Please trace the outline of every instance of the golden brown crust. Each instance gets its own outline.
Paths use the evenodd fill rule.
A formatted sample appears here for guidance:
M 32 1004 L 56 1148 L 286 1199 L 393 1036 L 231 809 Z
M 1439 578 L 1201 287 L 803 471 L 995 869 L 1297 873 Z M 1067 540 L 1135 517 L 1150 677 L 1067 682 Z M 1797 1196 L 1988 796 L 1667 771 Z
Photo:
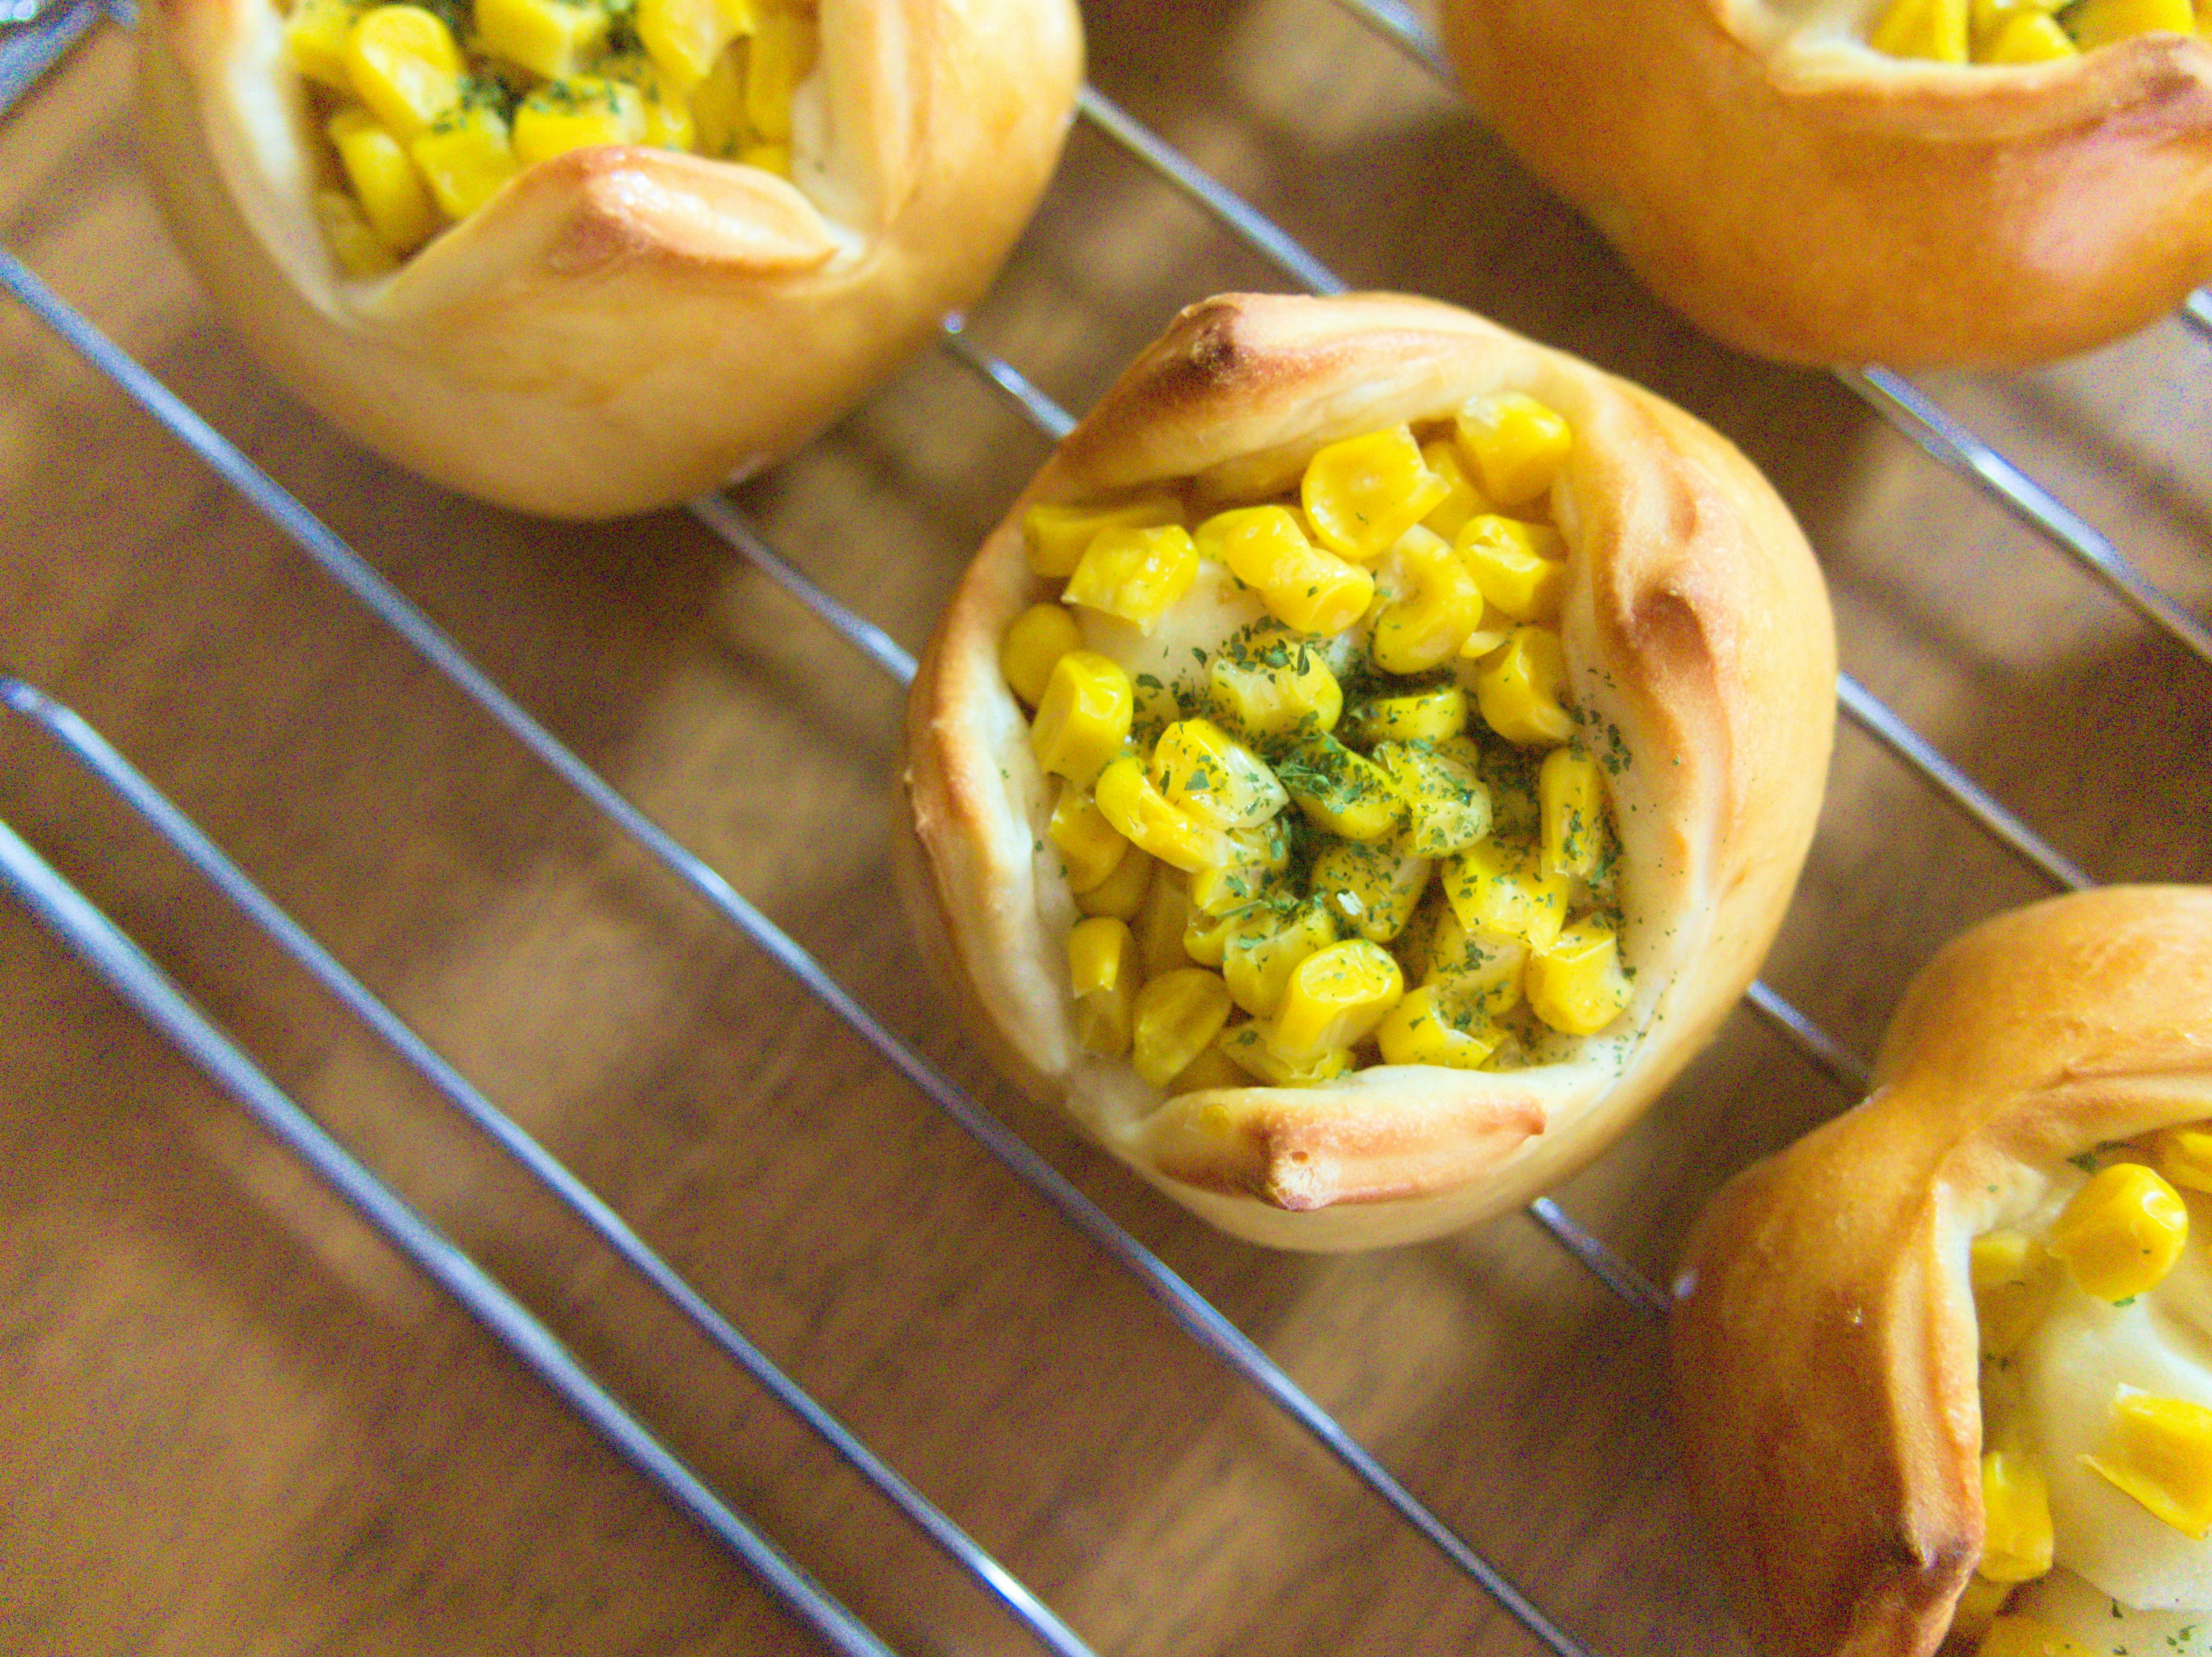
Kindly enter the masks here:
M 940 315 L 981 293 L 1026 221 L 1056 160 L 1080 71 L 1080 31 L 1069 0 L 823 0 L 820 82 L 828 142 L 801 158 L 805 192 L 759 170 L 641 146 L 572 152 L 528 169 L 479 212 L 429 244 L 389 279 L 363 285 L 337 278 L 315 222 L 300 90 L 281 53 L 276 10 L 264 0 L 161 0 L 146 9 L 141 98 L 149 157 L 173 234 L 236 331 L 286 385 L 332 421 L 402 466 L 497 503 L 563 517 L 606 517 L 677 502 L 769 464 L 834 417 L 930 337 Z
M 1700 1217 L 1686 1252 L 1671 1326 L 1678 1412 L 1693 1484 L 1736 1565 L 1769 1650 L 1793 1657 L 1921 1657 L 1937 1649 L 1982 1544 L 1978 1338 L 1966 1264 L 1972 1238 L 2033 1208 L 2052 1167 L 2091 1147 L 2212 1114 L 2212 888 L 2131 886 L 2063 898 L 1998 917 L 1950 943 L 1911 985 L 1886 1039 L 1869 1100 L 1728 1184 Z
M 2171 35 L 2141 36 L 2060 64 L 2014 69 L 1947 66 L 1891 58 L 1819 30 L 1795 30 L 1767 0 L 1638 0 L 1600 8 L 1537 0 L 1446 0 L 1446 37 L 1468 95 L 1534 170 L 1584 210 L 1655 291 L 1719 338 L 1765 356 L 1810 363 L 2011 363 L 2063 355 L 2124 334 L 2166 313 L 2212 274 L 2212 41 Z
M 1232 295 L 1193 306 L 1129 369 L 1056 452 L 979 554 L 940 623 L 908 704 L 908 795 L 932 878 L 921 918 L 943 931 L 963 996 L 1024 1087 L 1059 1100 L 1091 1136 L 1214 1223 L 1258 1241 L 1316 1249 L 1369 1246 L 1438 1234 L 1523 1201 L 1599 1152 L 1698 1048 L 1736 1000 L 1776 927 L 1813 829 L 1834 715 L 1832 632 L 1819 571 L 1786 509 L 1725 440 L 1644 392 L 1447 306 L 1385 295 L 1315 300 Z M 1027 570 L 1018 523 L 1030 503 L 1194 477 L 1203 491 L 1242 472 L 1300 462 L 1325 442 L 1398 422 L 1449 414 L 1469 396 L 1508 387 L 1527 391 L 1565 412 L 1577 435 L 1559 509 L 1574 557 L 1561 626 L 1578 706 L 1600 727 L 1617 728 L 1632 759 L 1609 786 L 1626 851 L 1626 959 L 1638 971 L 1637 999 L 1617 1035 L 1594 1039 L 1583 1062 L 1498 1074 L 1381 1066 L 1313 1090 L 1235 1088 L 1163 1100 L 1127 1070 L 1080 1057 L 1073 1039 L 1060 943 L 1075 911 L 1054 863 L 1037 850 L 1050 795 L 1028 752 L 1025 722 L 997 668 L 997 643 L 1011 618 L 1048 591 Z

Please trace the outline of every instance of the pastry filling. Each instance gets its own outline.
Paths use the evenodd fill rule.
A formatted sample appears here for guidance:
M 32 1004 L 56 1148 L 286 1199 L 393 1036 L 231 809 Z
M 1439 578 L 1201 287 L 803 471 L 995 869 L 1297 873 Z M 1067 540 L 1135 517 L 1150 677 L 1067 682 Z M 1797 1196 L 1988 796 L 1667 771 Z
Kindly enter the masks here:
M 1623 1014 L 1632 990 L 1619 948 L 1616 849 L 1607 777 L 1627 761 L 1618 731 L 1594 729 L 1570 701 L 1558 622 L 1569 552 L 1549 505 L 1574 440 L 1564 417 L 1526 396 L 1476 399 L 1454 415 L 1344 439 L 1225 499 L 1188 486 L 1030 509 L 1024 523 L 1030 570 L 1060 592 L 1017 617 L 1002 637 L 1000 667 L 1032 717 L 1030 746 L 1058 792 L 1037 845 L 1063 874 L 1080 913 L 1066 941 L 1080 1044 L 1091 1054 L 1128 1060 L 1146 1084 L 1171 1094 L 1220 1086 L 1312 1086 L 1378 1063 L 1483 1069 L 1552 1062 Z
M 1887 0 L 1868 35 L 1870 45 L 1888 55 L 1960 64 L 2024 65 L 2065 59 L 2126 38 L 2158 32 L 2212 34 L 2212 4 L 2190 0 Z
M 2138 1653 L 2177 1657 L 2212 1651 L 2212 1263 L 2189 1234 L 2212 1221 L 2212 1123 L 2163 1130 L 2138 1143 L 2112 1143 L 2080 1158 L 2022 1226 L 1986 1233 L 1972 1244 L 1971 1269 L 1982 1350 L 1984 1556 L 1954 1616 L 1952 1636 L 1986 1657 L 2075 1657 L 2076 1654 Z
M 817 38 L 812 0 L 433 0 L 429 4 L 361 4 L 358 0 L 291 0 L 283 27 L 287 56 L 307 91 L 309 125 L 327 142 L 317 147 L 316 212 L 338 269 L 354 278 L 383 274 L 446 228 L 473 214 L 520 169 L 570 149 L 601 144 L 647 144 L 740 162 L 790 177 L 793 91 L 812 70 Z

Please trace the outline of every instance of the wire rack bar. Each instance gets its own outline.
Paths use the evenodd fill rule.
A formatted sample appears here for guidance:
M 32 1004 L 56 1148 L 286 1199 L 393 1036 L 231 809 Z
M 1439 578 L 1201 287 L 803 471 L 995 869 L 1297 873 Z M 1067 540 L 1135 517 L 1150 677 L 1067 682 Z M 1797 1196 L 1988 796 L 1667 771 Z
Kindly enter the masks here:
M 790 1611 L 845 1657 L 893 1657 L 891 1650 L 775 1545 L 726 1505 L 586 1371 L 532 1313 L 345 1150 L 196 1008 L 132 941 L 39 856 L 5 822 L 0 822 L 0 881 L 36 918 L 64 941 L 93 972 L 242 1104 L 268 1131 L 289 1146 L 319 1178 L 462 1306 L 628 1460 L 742 1562 Z
M 1558 1657 L 1589 1657 L 1528 1597 L 1401 1483 L 1241 1331 L 1003 1124 L 887 1029 L 800 947 L 733 889 L 723 877 L 660 828 L 517 704 L 434 624 L 319 520 L 142 367 L 46 289 L 13 254 L 0 250 L 0 286 L 6 289 L 143 407 L 550 770 L 742 932 L 778 966 L 817 999 L 1067 1221 L 1123 1267 L 1178 1327 L 1296 1422 Z
M 600 1196 L 463 1077 L 445 1057 L 405 1024 L 263 891 L 181 811 L 79 716 L 18 679 L 0 678 L 0 704 L 24 717 L 131 807 L 284 951 L 552 1195 L 570 1207 L 596 1234 L 757 1382 L 875 1487 L 949 1556 L 970 1572 L 1048 1649 L 1065 1657 L 1092 1657 L 1087 1647 L 1017 1579 L 787 1375 L 634 1231 Z
M 8 30 L 0 41 L 0 119 L 4 119 L 22 96 L 79 41 L 103 11 L 100 0 L 73 0 L 72 3 L 41 10 L 34 0 L 30 6 L 0 16 L 0 27 Z
M 2212 289 L 2199 289 L 2186 300 L 2179 314 L 2184 321 L 2208 340 L 2212 340 Z
M 1861 1098 L 1871 1088 L 1871 1066 L 1832 1037 L 1760 981 L 1754 981 L 1746 991 L 1745 1003 L 1774 1029 L 1797 1047 L 1844 1092 Z
M 943 344 L 956 359 L 979 376 L 992 389 L 999 393 L 1055 443 L 1074 429 L 1074 417 L 1009 363 L 981 350 L 966 334 L 966 317 L 957 313 L 947 316 L 942 323 Z

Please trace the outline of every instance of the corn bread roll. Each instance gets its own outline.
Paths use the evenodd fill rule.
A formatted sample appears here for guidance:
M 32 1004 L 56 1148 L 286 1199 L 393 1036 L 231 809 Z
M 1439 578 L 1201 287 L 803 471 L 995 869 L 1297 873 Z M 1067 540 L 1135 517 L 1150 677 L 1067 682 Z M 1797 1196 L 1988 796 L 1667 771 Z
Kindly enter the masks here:
M 400 466 L 497 504 L 561 518 L 604 518 L 670 504 L 769 465 L 848 408 L 932 336 L 942 314 L 981 294 L 1028 219 L 1055 163 L 1080 76 L 1080 24 L 1067 0 L 821 0 L 818 61 L 788 101 L 787 180 L 767 169 L 640 143 L 579 148 L 525 165 L 485 202 L 380 277 L 342 275 L 316 212 L 333 173 L 272 0 L 155 0 L 141 30 L 143 143 L 173 235 L 231 326 L 287 387 L 333 423 Z
M 1949 943 L 1910 986 L 1882 1046 L 1869 1099 L 1725 1185 L 1698 1221 L 1676 1288 L 1671 1337 L 1679 1420 L 1693 1486 L 1716 1525 L 1768 1651 L 1796 1656 L 1912 1657 L 1937 1651 L 1954 1623 L 1967 1650 L 2009 1591 L 2012 1629 L 1984 1650 L 2197 1653 L 2212 1630 L 2212 1544 L 2162 1520 L 2089 1464 L 2113 1465 L 2123 1398 L 2139 1392 L 2199 1417 L 2196 1477 L 2212 1472 L 2212 1271 L 2203 1253 L 2212 1215 L 2204 1173 L 2175 1168 L 2160 1132 L 2212 1119 L 2212 889 L 2141 886 L 2069 896 L 1999 916 Z M 2069 1228 L 2097 1215 L 2101 1180 L 2155 1185 L 2154 1166 L 2183 1188 L 2120 1209 L 2164 1217 L 2116 1257 L 2124 1270 L 2160 1246 L 2145 1279 L 2098 1282 Z M 1999 1569 L 1991 1560 L 2021 1551 L 2016 1502 L 1985 1524 L 1984 1456 L 2002 1452 L 2036 1468 L 2033 1559 Z M 1984 1248 L 2008 1243 L 2034 1254 L 2034 1270 L 1985 1280 Z M 2035 1640 L 2055 1630 L 2074 1646 L 2012 1642 L 2023 1627 Z
M 1325 300 L 1229 295 L 1192 306 L 1136 361 L 1061 445 L 976 557 L 928 647 L 908 704 L 907 790 L 918 848 L 905 888 L 922 935 L 974 1032 L 1004 1073 L 1193 1211 L 1233 1234 L 1280 1247 L 1344 1251 L 1435 1236 L 1519 1204 L 1599 1153 L 1707 1039 L 1751 978 L 1788 900 L 1814 827 L 1832 737 L 1835 673 L 1832 624 L 1820 576 L 1790 515 L 1738 451 L 1707 428 L 1650 393 L 1449 306 L 1372 294 Z M 1565 417 L 1573 448 L 1530 515 L 1548 512 L 1563 556 L 1555 618 L 1578 736 L 1606 748 L 1601 807 L 1618 834 L 1619 1015 L 1596 1033 L 1572 1039 L 1531 1026 L 1524 1062 L 1508 1070 L 1373 1061 L 1373 1036 L 1342 1035 L 1341 1070 L 1307 1087 L 1152 1085 L 1123 1059 L 1086 1051 L 1069 965 L 1078 901 L 1054 838 L 1054 794 L 1000 661 L 1010 623 L 1058 589 L 1031 570 L 1023 528 L 1034 508 L 1168 490 L 1200 516 L 1280 492 L 1341 439 L 1443 420 L 1499 397 L 1534 399 Z M 1173 683 L 1242 617 L 1275 628 L 1247 584 L 1206 564 L 1186 604 L 1153 631 L 1081 623 L 1098 649 L 1134 647 Z M 1385 605 L 1376 604 L 1341 639 L 1312 643 L 1356 685 Z M 1432 699 L 1455 694 L 1448 666 L 1417 682 Z M 1314 783 L 1277 758 L 1292 787 Z
M 1468 95 L 1530 168 L 1584 212 L 1650 288 L 1714 336 L 1759 356 L 1803 364 L 2022 363 L 2077 351 L 2128 332 L 2170 311 L 2212 274 L 2212 40 L 2161 31 L 2122 40 L 2059 61 L 2008 66 L 1888 56 L 1868 43 L 1890 0 L 1636 0 L 1605 7 L 1540 0 L 1444 0 L 1444 36 Z

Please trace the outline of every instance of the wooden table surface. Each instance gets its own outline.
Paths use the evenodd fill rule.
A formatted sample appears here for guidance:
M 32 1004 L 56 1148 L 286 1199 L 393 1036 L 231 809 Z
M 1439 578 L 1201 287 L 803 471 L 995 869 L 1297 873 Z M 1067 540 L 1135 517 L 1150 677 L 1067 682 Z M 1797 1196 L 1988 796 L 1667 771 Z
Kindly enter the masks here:
M 614 1204 L 803 1384 L 1109 1654 L 1533 1652 L 1535 1643 L 704 905 L 611 830 L 40 323 L 0 302 L 0 662 L 85 714 L 377 992 Z M 932 1055 L 1224 1311 L 1570 1630 L 1601 1654 L 1739 1651 L 1673 1464 L 1658 1331 L 1517 1218 L 1450 1241 L 1328 1260 L 1270 1255 L 1215 1235 L 1024 1109 L 946 1028 L 887 891 L 898 694 L 687 517 L 581 528 L 532 522 L 451 497 L 371 460 L 273 389 L 213 320 L 168 250 L 142 181 L 129 102 L 131 44 L 104 27 L 0 130 L 0 239 L 373 560 L 527 707 Z M 743 1571 L 49 937 L 0 902 L 0 1650 L 107 1654 L 704 1654 L 817 1649 Z M 1325 0 L 1091 0 L 1095 82 L 1240 189 L 1352 282 L 1459 301 L 1647 381 L 1731 434 L 1802 515 L 1833 585 L 1847 668 L 2100 879 L 2212 876 L 2212 678 L 1996 509 L 1917 454 L 1833 379 L 1746 361 L 1700 338 L 1645 297 L 1592 235 L 1416 66 Z M 0 727 L 0 811 L 349 1146 L 551 1323 L 564 1341 L 696 1465 L 895 1646 L 913 1654 L 1033 1649 L 975 1589 L 289 965 L 113 801 L 18 722 Z M 1004 402 L 933 352 L 777 473 L 741 492 L 776 544 L 832 589 L 918 648 L 960 564 L 1045 451 Z M 2048 890 L 1865 739 L 1839 736 L 1828 809 L 1768 981 L 1863 1053 L 1904 980 L 1945 937 L 1978 916 Z M 2212 353 L 2172 323 L 2091 358 L 2033 374 L 1927 381 L 2201 613 L 2212 610 Z M 1079 408 L 1181 304 L 1281 279 L 1085 126 L 976 334 Z M 1717 1181 L 1849 1102 L 1747 1013 L 1600 1166 L 1559 1192 L 1562 1203 L 1645 1272 L 1662 1280 L 1699 1200 Z

